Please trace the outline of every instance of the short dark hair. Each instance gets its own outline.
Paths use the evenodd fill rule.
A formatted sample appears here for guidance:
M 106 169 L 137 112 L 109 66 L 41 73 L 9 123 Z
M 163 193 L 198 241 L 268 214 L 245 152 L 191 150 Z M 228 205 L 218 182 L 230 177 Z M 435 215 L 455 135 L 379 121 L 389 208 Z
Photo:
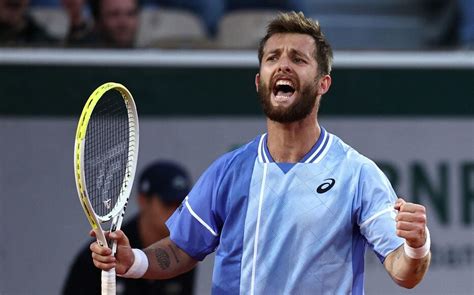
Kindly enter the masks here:
M 188 194 L 191 187 L 191 179 L 186 169 L 176 162 L 162 160 L 154 162 L 146 167 L 141 174 L 138 183 L 138 192 L 148 198 L 157 197 L 167 204 L 180 204 Z
M 266 34 L 261 40 L 258 49 L 258 54 L 259 64 L 261 64 L 265 45 L 268 39 L 275 34 L 282 33 L 297 33 L 309 35 L 315 40 L 315 47 L 314 57 L 318 64 L 319 74 L 324 74 L 322 75 L 330 74 L 332 66 L 333 55 L 332 48 L 322 32 L 319 23 L 309 18 L 306 18 L 302 12 L 297 13 L 293 11 L 294 12 L 281 13 L 268 24 Z

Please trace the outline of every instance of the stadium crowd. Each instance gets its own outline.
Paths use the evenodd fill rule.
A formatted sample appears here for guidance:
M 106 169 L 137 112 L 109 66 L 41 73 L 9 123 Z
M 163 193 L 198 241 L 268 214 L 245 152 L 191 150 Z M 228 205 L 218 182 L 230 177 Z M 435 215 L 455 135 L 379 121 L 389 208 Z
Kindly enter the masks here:
M 255 0 L 197 0 L 193 1 L 179 0 L 0 0 L 0 47 L 34 46 L 59 47 L 132 48 L 140 47 L 175 48 L 255 48 L 257 40 L 249 30 L 256 30 L 255 34 L 259 35 L 268 19 L 279 11 L 301 11 L 320 22 L 335 49 L 429 50 L 467 48 L 472 50 L 474 42 L 474 6 L 472 1 L 466 0 L 447 1 L 437 0 L 416 0 L 412 1 L 386 0 L 379 1 L 371 0 Z

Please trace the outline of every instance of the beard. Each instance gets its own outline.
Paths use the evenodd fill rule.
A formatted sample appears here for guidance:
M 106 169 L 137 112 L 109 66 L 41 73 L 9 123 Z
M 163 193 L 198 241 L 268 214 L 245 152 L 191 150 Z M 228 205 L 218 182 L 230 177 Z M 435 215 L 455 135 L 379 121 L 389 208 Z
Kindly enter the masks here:
M 292 123 L 306 118 L 312 111 L 315 105 L 318 93 L 315 84 L 307 85 L 303 86 L 299 95 L 293 104 L 288 107 L 273 106 L 271 102 L 272 89 L 264 82 L 260 79 L 259 85 L 258 96 L 264 112 L 269 119 L 280 123 Z

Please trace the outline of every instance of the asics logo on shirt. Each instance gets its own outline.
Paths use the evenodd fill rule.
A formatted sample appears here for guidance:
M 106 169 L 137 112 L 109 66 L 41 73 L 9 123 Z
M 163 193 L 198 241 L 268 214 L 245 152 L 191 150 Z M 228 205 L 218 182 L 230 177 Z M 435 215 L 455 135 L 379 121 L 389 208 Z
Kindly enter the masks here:
M 323 183 L 317 187 L 316 191 L 320 194 L 326 193 L 328 191 L 333 187 L 335 183 L 335 179 L 331 178 L 327 178 L 329 179 L 325 179 Z

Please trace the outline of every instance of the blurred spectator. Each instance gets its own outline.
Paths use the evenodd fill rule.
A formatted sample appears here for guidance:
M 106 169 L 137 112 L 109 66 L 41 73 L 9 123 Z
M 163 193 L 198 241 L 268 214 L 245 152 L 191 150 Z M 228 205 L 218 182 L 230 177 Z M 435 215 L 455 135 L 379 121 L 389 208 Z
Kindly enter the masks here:
M 62 3 L 68 14 L 70 21 L 70 27 L 66 41 L 66 46 L 93 47 L 120 48 L 130 48 L 134 47 L 139 21 L 139 5 L 137 0 L 89 0 L 90 9 L 93 19 L 93 24 L 89 23 L 84 15 L 85 7 L 85 0 L 62 0 Z
M 48 34 L 44 29 L 34 21 L 32 17 L 28 15 L 27 11 L 29 6 L 29 0 L 0 0 L 0 46 L 26 46 L 31 45 L 35 46 L 42 45 L 52 45 L 57 43 L 55 39 Z
M 467 48 L 474 49 L 474 0 L 458 0 L 460 17 L 459 32 L 460 45 Z
M 185 169 L 176 163 L 167 161 L 158 161 L 147 166 L 141 174 L 138 185 L 138 194 L 137 199 L 140 212 L 124 225 L 122 229 L 127 235 L 131 244 L 136 248 L 144 248 L 169 235 L 168 229 L 165 222 L 180 205 L 188 193 L 191 187 L 191 181 L 189 175 Z M 188 295 L 193 294 L 195 269 L 179 276 L 166 280 L 128 279 L 121 277 L 117 277 L 117 294 L 128 295 Z M 88 244 L 77 255 L 70 269 L 62 291 L 63 295 L 89 295 L 100 294 L 101 286 L 101 272 L 93 264 Z

